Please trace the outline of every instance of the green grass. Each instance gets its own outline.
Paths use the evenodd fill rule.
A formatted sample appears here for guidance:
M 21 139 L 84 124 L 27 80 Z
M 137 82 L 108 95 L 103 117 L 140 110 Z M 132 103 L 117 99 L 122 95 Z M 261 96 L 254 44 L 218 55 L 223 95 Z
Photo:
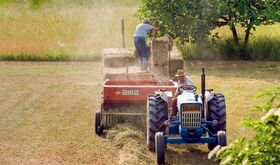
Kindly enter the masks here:
M 154 162 L 156 155 L 145 151 L 145 144 L 144 133 L 130 128 L 113 128 L 113 136 L 106 138 L 96 136 L 93 132 L 93 113 L 100 109 L 100 97 L 102 78 L 100 71 L 101 64 L 98 62 L 0 62 L 0 110 L 0 164 L 91 164 L 106 164 L 139 161 L 146 163 Z M 213 88 L 215 92 L 220 92 L 225 95 L 227 106 L 227 119 L 228 141 L 232 140 L 243 135 L 251 137 L 250 131 L 240 124 L 240 120 L 248 117 L 259 118 L 262 114 L 249 111 L 252 107 L 262 100 L 255 100 L 255 95 L 272 85 L 279 85 L 280 75 L 280 62 L 272 62 L 212 61 L 207 62 L 195 61 L 187 61 L 185 70 L 192 78 L 197 86 L 200 87 L 200 70 L 203 65 L 206 69 L 207 88 Z M 208 152 L 205 145 L 170 145 L 167 151 L 167 161 L 177 164 L 216 164 L 207 160 Z M 115 133 L 117 130 L 126 130 Z

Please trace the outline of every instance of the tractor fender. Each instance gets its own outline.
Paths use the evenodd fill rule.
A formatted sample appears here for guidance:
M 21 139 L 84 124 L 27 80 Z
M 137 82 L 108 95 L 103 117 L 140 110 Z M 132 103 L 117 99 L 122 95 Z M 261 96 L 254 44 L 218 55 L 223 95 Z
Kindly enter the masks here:
M 155 94 L 159 94 L 159 95 L 161 98 L 162 99 L 166 102 L 168 102 L 168 97 L 172 97 L 172 92 L 170 91 L 164 91 L 158 90 L 160 91 L 155 91 Z
M 214 94 L 208 91 L 206 91 L 205 94 L 206 102 L 208 103 L 214 96 Z

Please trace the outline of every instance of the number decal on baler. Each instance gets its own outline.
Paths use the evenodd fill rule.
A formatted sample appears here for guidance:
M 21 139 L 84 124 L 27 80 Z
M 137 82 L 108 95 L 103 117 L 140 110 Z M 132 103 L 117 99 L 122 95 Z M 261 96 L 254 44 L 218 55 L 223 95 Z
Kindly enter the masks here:
M 123 89 L 121 93 L 122 95 L 127 96 L 135 96 L 139 95 L 139 90 L 127 90 Z

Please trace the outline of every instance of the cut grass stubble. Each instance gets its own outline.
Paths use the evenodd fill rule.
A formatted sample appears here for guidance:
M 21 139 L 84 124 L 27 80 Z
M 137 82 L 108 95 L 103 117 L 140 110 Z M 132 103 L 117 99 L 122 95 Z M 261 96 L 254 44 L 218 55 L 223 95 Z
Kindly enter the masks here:
M 124 124 L 112 129 L 114 137 L 108 135 L 108 139 L 96 136 L 93 132 L 93 113 L 100 109 L 100 97 L 102 78 L 100 71 L 100 63 L 80 63 L 62 62 L 48 63 L 42 62 L 38 63 L 24 62 L 1 62 L 0 69 L 0 110 L 0 164 L 38 164 L 42 163 L 57 164 L 70 164 L 74 162 L 78 164 L 107 164 L 139 161 L 145 163 L 155 162 L 154 155 L 145 151 L 145 144 L 144 133 Z M 238 137 L 253 135 L 244 126 L 240 125 L 240 120 L 248 117 L 257 118 L 262 115 L 249 111 L 258 101 L 254 96 L 271 85 L 279 85 L 280 73 L 279 62 L 269 63 L 226 62 L 224 61 L 212 62 L 189 61 L 185 66 L 186 73 L 193 78 L 195 85 L 200 87 L 200 71 L 203 65 L 206 69 L 206 88 L 214 88 L 214 91 L 225 95 L 227 107 L 227 133 L 229 142 Z M 207 150 L 205 145 L 170 145 L 167 152 L 168 156 L 167 161 L 179 164 L 188 162 L 191 164 L 212 163 L 207 161 Z M 128 154 L 132 159 L 125 159 Z

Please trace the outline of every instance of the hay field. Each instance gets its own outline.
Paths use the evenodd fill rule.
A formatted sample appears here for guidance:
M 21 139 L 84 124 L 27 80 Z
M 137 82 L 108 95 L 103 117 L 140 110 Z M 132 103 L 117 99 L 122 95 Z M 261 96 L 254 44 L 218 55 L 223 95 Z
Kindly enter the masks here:
M 0 59 L 17 60 L 53 60 L 58 59 L 62 60 L 75 59 L 99 60 L 101 56 L 101 51 L 103 48 L 122 47 L 121 28 L 121 19 L 125 19 L 125 31 L 126 47 L 133 47 L 132 37 L 135 27 L 138 22 L 134 14 L 137 10 L 138 4 L 138 0 L 127 0 L 122 3 L 113 0 L 107 1 L 96 0 L 87 2 L 89 4 L 80 5 L 75 2 L 65 0 L 63 1 L 55 1 L 51 3 L 47 3 L 38 9 L 33 9 L 26 5 L 18 3 L 5 7 L 0 7 L 0 18 L 1 22 L 0 27 Z
M 117 127 L 108 132 L 107 137 L 98 137 L 93 132 L 93 113 L 100 108 L 99 99 L 101 88 L 102 80 L 99 62 L 72 63 L 68 62 L 0 62 L 0 141 L 0 164 L 124 164 L 150 164 L 154 162 L 155 158 L 154 154 L 146 151 L 144 133 L 127 125 Z M 228 137 L 229 141 L 244 135 L 251 136 L 250 132 L 238 123 L 242 119 L 248 117 L 258 118 L 260 114 L 248 111 L 259 101 L 255 99 L 256 94 L 272 85 L 279 85 L 280 75 L 280 62 L 261 62 L 257 63 L 245 62 L 211 61 L 213 62 L 188 61 L 186 65 L 186 71 L 193 79 L 195 84 L 199 87 L 200 68 L 206 65 L 207 87 L 225 94 L 227 105 L 227 117 Z M 178 146 L 174 145 L 167 148 L 167 162 L 177 164 L 216 164 L 207 160 L 208 152 L 205 145 L 184 145 Z

